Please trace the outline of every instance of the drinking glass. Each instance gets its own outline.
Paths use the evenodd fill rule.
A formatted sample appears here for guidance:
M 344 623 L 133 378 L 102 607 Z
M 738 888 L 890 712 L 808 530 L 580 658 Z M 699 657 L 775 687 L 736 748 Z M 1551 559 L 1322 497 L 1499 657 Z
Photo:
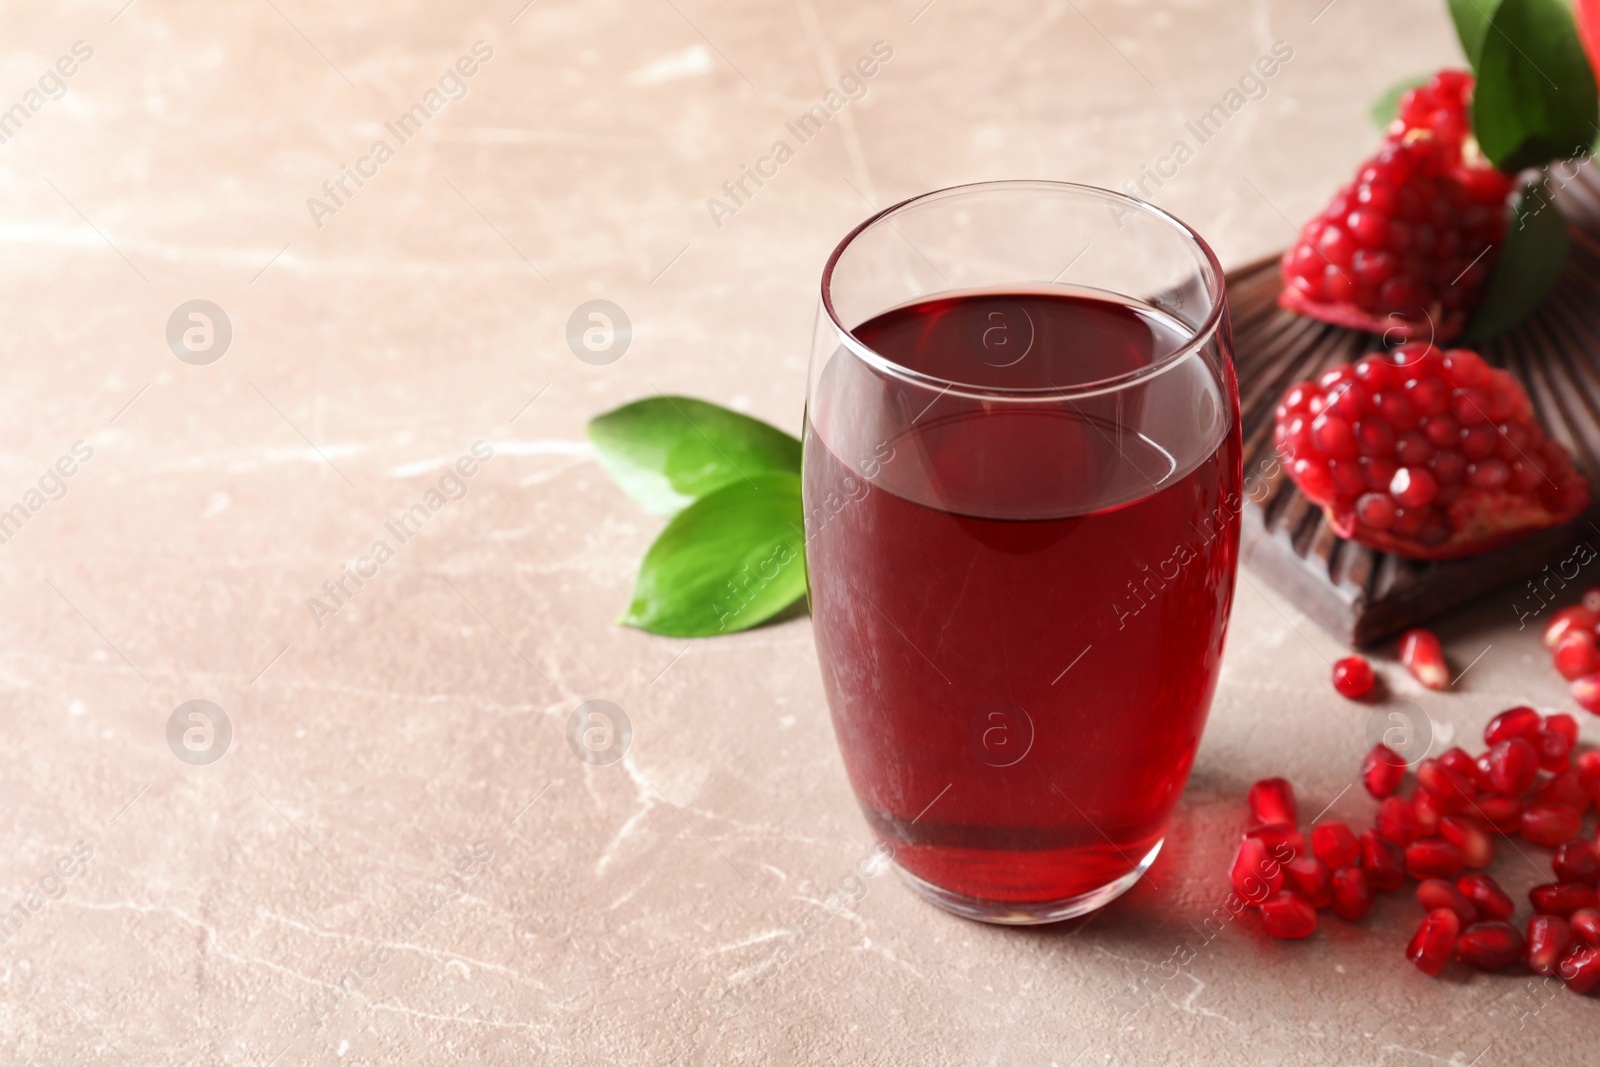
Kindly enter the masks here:
M 839 244 L 826 264 L 809 378 L 803 465 L 806 553 L 815 636 L 832 719 L 848 776 L 869 823 L 912 886 L 931 902 L 973 919 L 1014 924 L 1056 921 L 1097 908 L 1131 887 L 1156 858 L 1195 754 L 1216 682 L 1235 582 L 1242 473 L 1238 405 L 1222 271 L 1203 239 L 1168 213 L 1116 192 L 1060 182 L 1010 181 L 961 186 L 911 198 L 866 220 Z

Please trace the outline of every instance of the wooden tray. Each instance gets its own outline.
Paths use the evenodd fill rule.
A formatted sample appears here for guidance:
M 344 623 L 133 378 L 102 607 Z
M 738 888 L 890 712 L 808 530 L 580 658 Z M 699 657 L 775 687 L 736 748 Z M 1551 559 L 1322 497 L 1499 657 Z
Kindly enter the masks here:
M 1258 502 L 1247 502 L 1243 516 L 1243 560 L 1250 568 L 1336 637 L 1354 646 L 1369 645 L 1507 585 L 1506 610 L 1510 616 L 1532 615 L 1570 583 L 1600 584 L 1600 568 L 1581 572 L 1578 563 L 1600 546 L 1600 502 L 1581 518 L 1488 554 L 1438 564 L 1410 561 L 1341 539 L 1275 463 L 1274 408 L 1288 386 L 1383 347 L 1379 337 L 1301 317 L 1276 306 L 1280 285 L 1277 256 L 1229 272 L 1227 281 L 1239 380 L 1246 475 Z M 1577 465 L 1593 483 L 1600 479 L 1600 174 L 1587 164 L 1555 194 L 1572 232 L 1572 248 L 1557 286 L 1534 316 L 1480 350 L 1489 363 L 1509 369 L 1525 387 L 1549 433 L 1572 450 Z

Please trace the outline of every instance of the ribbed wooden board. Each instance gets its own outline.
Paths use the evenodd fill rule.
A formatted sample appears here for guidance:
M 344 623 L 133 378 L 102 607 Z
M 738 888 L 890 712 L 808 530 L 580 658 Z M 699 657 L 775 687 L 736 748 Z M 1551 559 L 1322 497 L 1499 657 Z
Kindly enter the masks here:
M 1244 563 L 1335 636 L 1353 645 L 1369 645 L 1506 586 L 1507 615 L 1539 603 L 1521 584 L 1544 567 L 1567 559 L 1582 540 L 1600 548 L 1600 504 L 1577 520 L 1493 552 L 1442 564 L 1410 561 L 1341 539 L 1274 462 L 1274 408 L 1288 386 L 1383 347 L 1375 335 L 1324 324 L 1280 309 L 1275 303 L 1281 287 L 1277 256 L 1229 272 L 1228 287 L 1240 390 L 1245 472 L 1268 486 L 1243 514 Z M 1573 234 L 1573 247 L 1557 287 L 1531 318 L 1480 350 L 1490 363 L 1508 369 L 1524 385 L 1550 434 L 1568 447 L 1592 484 L 1600 474 L 1600 174 L 1588 165 L 1556 194 Z

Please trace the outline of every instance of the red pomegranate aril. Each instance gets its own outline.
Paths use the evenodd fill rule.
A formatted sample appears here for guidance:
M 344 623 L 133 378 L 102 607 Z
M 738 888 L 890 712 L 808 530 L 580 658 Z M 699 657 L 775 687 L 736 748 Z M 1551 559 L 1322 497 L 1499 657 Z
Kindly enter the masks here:
M 1376 830 L 1381 837 L 1403 848 L 1413 842 L 1418 835 L 1410 801 L 1390 795 L 1380 803 L 1376 818 Z
M 1554 915 L 1537 915 L 1530 919 L 1527 929 L 1525 963 L 1534 973 L 1547 976 L 1555 974 L 1557 966 L 1567 953 L 1572 943 L 1572 930 L 1567 920 Z
M 1438 758 L 1441 763 L 1467 780 L 1475 783 L 1477 772 L 1477 763 L 1475 759 L 1459 746 L 1455 746 L 1442 753 Z
M 1413 878 L 1421 879 L 1451 877 L 1460 873 L 1465 868 L 1465 864 L 1461 849 L 1443 838 L 1428 838 L 1414 842 L 1404 850 L 1404 871 Z
M 1439 759 L 1424 759 L 1416 769 L 1418 785 L 1432 796 L 1441 813 L 1455 812 L 1464 808 L 1476 797 L 1476 788 L 1470 779 L 1452 770 Z
M 1460 922 L 1456 913 L 1444 907 L 1429 913 L 1409 943 L 1407 949 L 1407 957 L 1424 973 L 1437 977 L 1442 971 L 1451 954 L 1460 929 Z
M 1590 713 L 1600 715 L 1600 673 L 1595 673 L 1572 681 L 1569 685 L 1569 692 L 1576 704 Z
M 1464 926 L 1478 920 L 1478 910 L 1453 883 L 1447 880 L 1434 878 L 1421 881 L 1416 890 L 1416 898 L 1426 912 L 1442 908 L 1446 908 L 1455 912 Z
M 1281 889 L 1285 878 L 1281 865 L 1278 861 L 1270 856 L 1265 845 L 1258 839 L 1246 836 L 1241 842 L 1230 870 L 1230 882 L 1237 893 L 1250 903 L 1255 904 Z
M 1580 883 L 1563 882 L 1546 884 L 1533 887 L 1528 894 L 1536 913 L 1569 916 L 1581 909 L 1594 908 L 1596 903 L 1595 887 Z
M 1292 787 L 1288 781 L 1282 778 L 1271 778 L 1258 781 L 1252 785 L 1248 795 L 1248 802 L 1255 821 L 1260 824 L 1281 824 L 1294 825 L 1297 820 L 1296 803 Z
M 1532 799 L 1534 803 L 1567 807 L 1582 813 L 1587 811 L 1592 801 L 1577 772 L 1570 768 L 1553 776 L 1538 787 Z
M 1474 869 L 1484 868 L 1492 862 L 1496 849 L 1495 842 L 1487 826 L 1470 816 L 1458 814 L 1441 816 L 1439 827 L 1440 836 L 1459 849 L 1466 867 Z
M 1543 632 L 1542 639 L 1546 648 L 1553 650 L 1562 637 L 1572 632 L 1585 632 L 1593 634 L 1600 621 L 1600 615 L 1585 607 L 1575 606 L 1562 609 L 1553 615 Z
M 1585 884 L 1591 886 L 1600 885 L 1600 850 L 1595 844 L 1580 838 L 1563 844 L 1557 851 L 1553 861 L 1553 869 L 1559 881 Z
M 1359 843 L 1355 835 L 1345 823 L 1325 820 L 1314 827 L 1311 836 L 1311 848 L 1315 856 L 1333 872 L 1357 862 L 1359 858 Z
M 1485 821 L 1496 832 L 1502 834 L 1515 834 L 1520 832 L 1521 816 L 1524 809 L 1524 804 L 1520 797 L 1491 794 L 1480 796 L 1474 803 L 1474 812 Z
M 1556 733 L 1565 739 L 1569 747 L 1576 745 L 1579 733 L 1578 723 L 1572 716 L 1557 712 L 1544 717 L 1543 730 Z
M 1539 771 L 1539 753 L 1527 740 L 1518 735 L 1495 743 L 1487 755 L 1490 784 L 1494 792 L 1509 796 L 1519 795 L 1532 785 Z
M 1565 734 L 1547 726 L 1536 735 L 1533 743 L 1539 755 L 1541 768 L 1548 771 L 1557 772 L 1564 770 L 1569 766 L 1572 743 Z
M 1392 891 L 1404 885 L 1406 878 L 1405 860 L 1406 852 L 1392 843 L 1384 840 L 1374 830 L 1367 830 L 1359 838 L 1361 853 L 1361 866 L 1373 887 L 1386 891 Z
M 1403 758 L 1383 744 L 1377 744 L 1364 758 L 1361 771 L 1364 784 L 1369 794 L 1378 799 L 1388 798 L 1403 779 L 1407 765 Z
M 1333 874 L 1329 867 L 1317 858 L 1308 855 L 1299 857 L 1284 866 L 1286 889 L 1292 890 L 1318 910 L 1328 906 L 1332 899 L 1331 879 Z
M 1317 924 L 1316 912 L 1311 903 L 1293 891 L 1286 890 L 1277 893 L 1266 899 L 1260 906 L 1261 917 L 1266 931 L 1275 938 L 1290 939 L 1304 938 L 1315 932 Z
M 1432 632 L 1422 629 L 1413 629 L 1403 634 L 1400 644 L 1400 658 L 1403 665 L 1426 688 L 1440 691 L 1449 685 L 1449 677 L 1439 640 Z
M 1436 798 L 1425 789 L 1419 788 L 1412 793 L 1411 802 L 1413 821 L 1418 837 L 1437 836 L 1442 815 Z
M 1552 650 L 1552 661 L 1557 671 L 1566 679 L 1571 681 L 1600 671 L 1600 652 L 1596 646 L 1596 638 L 1592 631 L 1574 629 L 1562 636 Z
M 1245 832 L 1245 836 L 1258 839 L 1266 846 L 1268 853 L 1280 863 L 1286 863 L 1307 853 L 1305 838 L 1295 826 L 1281 823 L 1274 823 L 1264 825 L 1253 826 Z
M 1367 875 L 1359 866 L 1349 866 L 1333 872 L 1331 888 L 1333 912 L 1347 921 L 1359 921 L 1371 908 L 1375 900 L 1375 895 Z
M 1576 942 L 1590 946 L 1600 946 L 1600 910 L 1593 908 L 1581 908 L 1566 918 L 1571 927 L 1573 936 Z
M 1573 951 L 1558 965 L 1557 972 L 1568 988 L 1580 994 L 1586 994 L 1600 984 L 1600 948 L 1591 947 Z
M 1580 606 L 1596 614 L 1596 619 L 1600 621 L 1600 587 L 1588 589 L 1582 596 Z
M 1520 828 L 1521 836 L 1536 844 L 1554 848 L 1569 841 L 1577 835 L 1581 825 L 1582 814 L 1572 809 L 1551 805 L 1536 804 L 1526 807 L 1522 816 Z
M 1515 910 L 1514 902 L 1492 876 L 1477 871 L 1461 876 L 1456 882 L 1456 886 L 1474 905 L 1484 918 L 1502 920 L 1509 919 Z
M 1456 959 L 1485 971 L 1499 971 L 1523 959 L 1526 952 L 1526 943 L 1522 933 L 1505 921 L 1490 920 L 1471 925 L 1461 931 L 1455 943 L 1454 954 Z
M 1375 680 L 1373 669 L 1365 658 L 1358 655 L 1354 655 L 1339 660 L 1333 665 L 1332 676 L 1333 686 L 1340 695 L 1353 700 L 1361 698 L 1372 690 Z
M 1592 803 L 1600 805 L 1600 750 L 1589 750 L 1578 754 L 1573 761 L 1573 769 L 1577 772 L 1580 783 L 1588 794 Z
M 1499 713 L 1487 724 L 1484 734 L 1485 743 L 1490 746 L 1513 737 L 1520 737 L 1529 740 L 1543 727 L 1543 717 L 1536 709 L 1526 706 L 1518 706 Z

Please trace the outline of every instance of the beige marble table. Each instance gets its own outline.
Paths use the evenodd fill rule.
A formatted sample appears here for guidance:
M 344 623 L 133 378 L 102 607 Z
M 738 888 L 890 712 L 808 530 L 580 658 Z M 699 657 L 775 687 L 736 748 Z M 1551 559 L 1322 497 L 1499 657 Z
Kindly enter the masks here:
M 1325 679 L 1337 646 L 1244 571 L 1212 721 L 1167 848 L 1146 882 L 1092 920 L 1029 932 L 985 927 L 936 912 L 887 875 L 834 914 L 824 902 L 872 846 L 834 747 L 806 619 L 694 644 L 616 628 L 635 564 L 659 527 L 606 481 L 584 439 L 589 416 L 657 389 L 706 397 L 795 428 L 800 414 L 818 271 L 833 242 L 874 207 L 944 184 L 1020 175 L 1118 185 L 1145 177 L 1145 192 L 1202 230 L 1231 264 L 1278 248 L 1374 144 L 1364 108 L 1387 83 L 1458 59 L 1441 3 L 906 0 L 894 3 L 520 0 L 422 4 L 84 0 L 8 7 L 0 63 L 0 296 L 6 316 L 0 460 L 0 580 L 0 1062 L 22 1065 L 573 1064 L 1574 1064 L 1594 1060 L 1595 1004 L 1512 977 L 1424 978 L 1402 958 L 1416 905 L 1390 898 L 1359 928 L 1330 920 L 1313 942 L 1271 944 L 1246 919 L 1230 924 L 1179 969 L 1163 965 L 1227 893 L 1223 872 L 1250 780 L 1292 776 L 1307 806 L 1366 820 L 1371 803 L 1349 785 L 1369 713 L 1334 696 Z M 1388 663 L 1394 707 L 1412 701 L 1462 738 L 1513 701 L 1560 704 L 1564 691 L 1505 596 L 1450 620 L 1440 631 L 1463 679 L 1452 694 L 1423 693 Z M 567 717 L 590 698 L 625 708 L 634 732 L 624 761 L 591 767 L 567 748 Z M 565 341 L 569 316 L 590 299 L 616 303 L 634 326 L 622 359 L 580 361 Z M 778 164 L 771 147 L 877 43 L 892 53 L 829 122 Z M 1281 42 L 1293 53 L 1199 142 L 1188 130 Z M 1521 892 L 1542 873 L 1507 849 L 1495 869 Z M 385 531 L 442 485 L 445 498 L 397 538 Z M 213 707 L 209 741 L 181 705 Z M 746 165 L 770 175 L 731 200 Z

